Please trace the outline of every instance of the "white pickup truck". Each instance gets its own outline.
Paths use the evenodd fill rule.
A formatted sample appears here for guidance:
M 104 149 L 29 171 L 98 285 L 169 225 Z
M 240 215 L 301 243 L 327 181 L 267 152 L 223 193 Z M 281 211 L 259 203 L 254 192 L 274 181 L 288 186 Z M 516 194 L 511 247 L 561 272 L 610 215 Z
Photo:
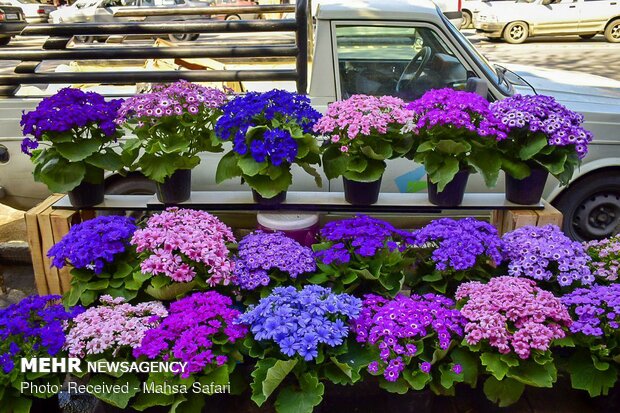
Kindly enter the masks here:
M 585 115 L 588 127 L 595 135 L 589 154 L 568 187 L 561 188 L 555 180 L 549 180 L 544 197 L 565 212 L 565 230 L 576 239 L 591 239 L 609 235 L 617 230 L 620 219 L 620 82 L 588 74 L 546 70 L 527 67 L 506 67 L 490 64 L 429 0 L 344 0 L 319 6 L 316 16 L 308 93 L 318 110 L 324 110 L 328 103 L 356 94 L 397 95 L 407 99 L 417 98 L 430 89 L 448 87 L 476 90 L 492 100 L 502 99 L 515 93 L 552 95 L 565 105 Z M 39 99 L 12 96 L 0 99 L 0 185 L 3 195 L 0 201 L 27 207 L 46 196 L 46 188 L 33 182 L 29 160 L 18 150 L 21 137 L 19 122 L 21 112 L 35 107 Z M 383 192 L 408 192 L 425 190 L 424 168 L 406 160 L 389 163 L 382 187 Z M 207 155 L 193 175 L 193 189 L 198 190 L 215 189 L 214 174 L 218 155 Z M 136 175 L 126 178 L 112 175 L 107 178 L 109 191 L 129 193 L 148 190 L 149 184 Z M 278 80 L 292 80 L 306 69 L 299 58 L 303 51 L 303 42 L 295 48 L 277 47 L 277 53 L 297 56 L 297 70 L 283 70 L 274 72 Z M 53 79 L 57 83 L 71 78 L 65 74 L 30 79 L 27 75 L 0 75 L 0 85 L 20 82 L 41 83 Z M 269 80 L 262 69 L 254 69 L 251 74 L 235 73 L 229 76 L 207 71 L 204 79 Z M 165 81 L 177 76 L 196 81 L 199 75 L 186 70 L 150 76 L 145 73 L 145 79 Z M 228 28 L 270 27 L 274 30 L 275 21 L 233 22 Z M 313 181 L 300 174 L 294 178 L 293 190 L 316 190 Z M 108 74 L 100 81 L 121 83 L 140 75 Z M 481 179 L 471 179 L 468 191 L 486 191 Z M 322 190 L 342 190 L 341 181 L 330 181 Z M 198 54 L 202 46 L 192 44 L 192 48 L 181 49 L 177 52 Z M 248 53 L 249 46 L 236 45 L 235 54 Z M 217 189 L 238 189 L 238 184 L 231 182 Z M 70 29 L 47 28 L 60 36 Z M 75 83 L 95 79 L 86 75 L 75 79 Z M 123 49 L 114 47 L 115 57 L 122 57 Z M 101 29 L 88 28 L 90 34 L 101 34 Z M 136 47 L 134 58 L 146 52 Z M 211 49 L 204 54 L 211 57 L 218 53 Z M 16 57 L 0 51 L 0 58 Z M 504 191 L 501 180 L 495 191 Z M 300 90 L 306 86 L 301 82 L 297 85 Z M 184 29 L 196 31 L 195 25 Z M 292 27 L 292 22 L 281 23 Z

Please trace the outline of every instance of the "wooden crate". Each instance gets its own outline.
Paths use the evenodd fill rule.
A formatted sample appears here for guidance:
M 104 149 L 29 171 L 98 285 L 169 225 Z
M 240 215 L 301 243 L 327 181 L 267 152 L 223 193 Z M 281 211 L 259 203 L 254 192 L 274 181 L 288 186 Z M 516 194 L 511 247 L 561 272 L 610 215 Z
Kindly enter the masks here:
M 543 201 L 545 208 L 541 210 L 496 210 L 492 212 L 491 223 L 497 228 L 501 235 L 519 228 L 530 225 L 539 227 L 552 224 L 562 227 L 563 217 L 561 212 L 545 201 Z
M 51 206 L 64 195 L 54 194 L 37 206 L 26 212 L 25 217 L 34 272 L 36 288 L 40 295 L 53 294 L 63 294 L 70 289 L 71 274 L 69 266 L 59 269 L 51 267 L 51 261 L 47 255 L 48 250 L 68 233 L 71 226 L 94 216 L 93 210 L 84 212 L 64 210 L 52 210 Z

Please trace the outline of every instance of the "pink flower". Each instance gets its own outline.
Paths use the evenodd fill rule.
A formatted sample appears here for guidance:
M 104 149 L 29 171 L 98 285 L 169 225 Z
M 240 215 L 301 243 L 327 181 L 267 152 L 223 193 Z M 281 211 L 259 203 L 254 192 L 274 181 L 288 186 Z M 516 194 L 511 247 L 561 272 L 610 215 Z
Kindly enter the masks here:
M 346 153 L 349 151 L 349 147 L 347 146 L 341 146 L 340 148 L 341 152 Z

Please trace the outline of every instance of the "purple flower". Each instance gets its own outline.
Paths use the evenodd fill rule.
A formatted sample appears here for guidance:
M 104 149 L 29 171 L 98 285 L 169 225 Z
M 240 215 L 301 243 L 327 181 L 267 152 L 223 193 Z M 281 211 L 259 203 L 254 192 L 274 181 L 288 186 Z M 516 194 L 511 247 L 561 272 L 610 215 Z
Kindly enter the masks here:
M 111 263 L 117 255 L 126 251 L 133 233 L 137 229 L 133 218 L 121 216 L 101 216 L 70 227 L 70 232 L 48 251 L 48 255 L 52 260 L 52 265 L 58 268 L 62 268 L 68 264 L 76 268 L 84 268 L 92 270 L 97 274 L 102 272 L 106 263 Z
M 421 362 L 419 366 L 421 371 L 428 374 L 429 373 L 430 373 L 432 367 L 431 363 L 427 362 Z
M 462 372 L 462 366 L 459 364 L 454 364 L 454 367 L 453 365 L 452 370 L 455 374 L 460 375 Z
M 573 322 L 570 328 L 571 332 L 575 334 L 580 333 L 587 336 L 593 336 L 601 338 L 617 336 L 618 331 L 618 324 L 620 321 L 620 284 L 612 284 L 608 286 L 594 285 L 587 289 L 583 288 L 577 289 L 571 293 L 562 297 L 562 303 L 567 306 L 572 316 Z

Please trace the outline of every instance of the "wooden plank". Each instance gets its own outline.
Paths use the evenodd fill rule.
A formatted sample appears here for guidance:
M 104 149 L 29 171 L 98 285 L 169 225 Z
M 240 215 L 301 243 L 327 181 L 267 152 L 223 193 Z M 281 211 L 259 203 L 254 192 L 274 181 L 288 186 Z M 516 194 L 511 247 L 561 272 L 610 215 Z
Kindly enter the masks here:
M 69 231 L 72 225 L 80 222 L 80 215 L 77 211 L 55 210 L 50 215 L 54 243 L 58 243 Z M 71 267 L 66 266 L 58 270 L 59 279 L 62 293 L 68 292 L 70 289 L 71 275 L 70 273 Z
M 54 239 L 50 216 L 52 210 L 51 207 L 37 215 L 37 219 L 41 238 L 41 243 L 42 259 L 45 270 L 46 278 L 50 294 L 62 294 L 58 270 L 57 268 L 51 266 L 51 261 L 47 255 L 47 253 L 54 244 Z
M 535 211 L 529 210 L 508 210 L 505 216 L 501 233 L 503 234 L 525 226 L 531 225 L 536 226 L 538 221 L 538 216 Z
M 497 232 L 501 234 L 503 229 L 503 226 L 505 218 L 505 211 L 499 210 L 493 210 L 491 214 L 490 221 L 491 225 L 492 225 L 499 231 Z
M 37 216 L 52 204 L 58 201 L 63 195 L 57 194 L 49 197 L 40 204 L 25 213 L 25 218 L 26 222 L 28 239 L 33 265 L 33 269 L 35 277 L 35 283 L 37 291 L 40 295 L 46 295 L 50 293 L 47 283 L 45 267 L 43 255 L 42 242 L 40 234 L 38 220 Z
M 556 225 L 561 228 L 563 221 L 563 217 L 562 213 L 546 201 L 542 201 L 545 207 L 543 210 L 536 211 L 538 218 L 537 226 L 544 226 L 550 224 Z

